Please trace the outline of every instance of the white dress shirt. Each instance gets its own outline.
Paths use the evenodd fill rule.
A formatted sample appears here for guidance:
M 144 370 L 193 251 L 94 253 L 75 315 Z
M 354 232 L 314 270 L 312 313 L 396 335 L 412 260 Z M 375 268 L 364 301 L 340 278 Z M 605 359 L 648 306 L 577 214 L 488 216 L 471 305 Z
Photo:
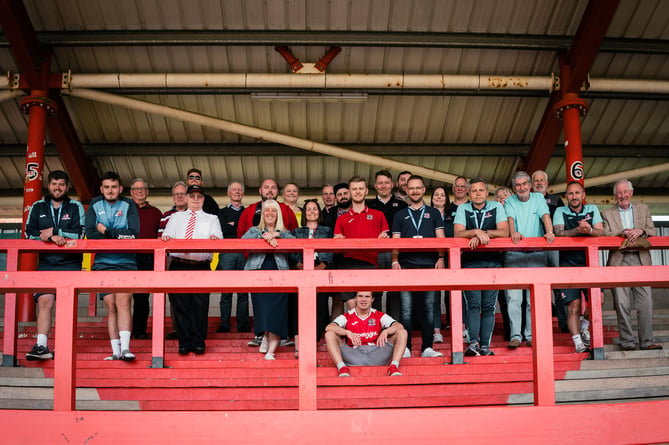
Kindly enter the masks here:
M 222 240 L 223 236 L 220 225 L 219 218 L 215 215 L 206 213 L 202 210 L 195 211 L 196 217 L 196 222 L 193 234 L 193 239 L 209 239 L 213 234 Z M 169 236 L 170 238 L 181 239 L 185 239 L 185 233 L 188 222 L 193 212 L 190 210 L 183 211 L 174 213 L 170 218 L 163 232 L 163 236 Z M 195 261 L 211 261 L 213 255 L 209 252 L 201 252 L 193 253 L 179 252 L 177 253 L 170 253 L 170 256 Z

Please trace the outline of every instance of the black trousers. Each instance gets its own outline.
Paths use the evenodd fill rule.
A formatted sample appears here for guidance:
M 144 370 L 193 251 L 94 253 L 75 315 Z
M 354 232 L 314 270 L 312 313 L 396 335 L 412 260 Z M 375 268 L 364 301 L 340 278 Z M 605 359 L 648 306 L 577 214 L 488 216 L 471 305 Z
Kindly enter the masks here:
M 170 299 L 178 327 L 179 348 L 186 348 L 191 349 L 197 347 L 205 347 L 205 340 L 207 335 L 208 325 L 209 293 L 180 293 L 178 294 L 170 294 Z M 209 263 L 191 264 L 173 260 L 170 266 L 170 270 L 210 270 Z
M 150 310 L 149 301 L 149 293 L 133 293 L 133 327 L 132 332 L 135 337 L 139 334 L 146 334 L 149 314 Z M 137 254 L 137 270 L 154 270 L 154 258 L 153 254 Z

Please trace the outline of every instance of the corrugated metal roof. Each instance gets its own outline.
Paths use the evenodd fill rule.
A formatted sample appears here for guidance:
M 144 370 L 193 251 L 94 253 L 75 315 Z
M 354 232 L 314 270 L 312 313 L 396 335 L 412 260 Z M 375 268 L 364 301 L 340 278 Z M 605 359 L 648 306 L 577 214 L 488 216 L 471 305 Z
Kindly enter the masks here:
M 230 45 L 142 41 L 145 32 L 170 31 L 176 36 L 189 31 L 244 31 L 249 36 L 265 31 L 293 31 L 298 32 L 343 31 L 367 33 L 368 44 L 342 45 L 342 51 L 328 67 L 328 73 L 491 74 L 510 76 L 548 76 L 559 71 L 557 48 L 544 48 L 544 38 L 573 38 L 586 7 L 586 1 L 398 0 L 313 0 L 289 1 L 257 0 L 196 0 L 92 2 L 88 0 L 50 2 L 24 1 L 34 27 L 43 39 L 67 36 L 79 43 L 54 45 L 52 72 L 95 73 L 288 73 L 291 69 L 270 44 L 257 45 L 251 40 Z M 459 95 L 371 94 L 365 103 L 286 103 L 253 101 L 247 92 L 168 94 L 146 90 L 132 97 L 334 145 L 371 145 L 377 153 L 399 144 L 408 150 L 403 156 L 390 149 L 388 157 L 459 175 L 487 177 L 492 183 L 505 184 L 530 147 L 548 100 L 548 95 L 484 95 L 473 92 Z M 193 165 L 202 169 L 208 186 L 221 190 L 232 180 L 240 180 L 253 189 L 266 177 L 275 177 L 280 184 L 291 181 L 310 189 L 343 180 L 357 173 L 370 178 L 377 167 L 342 159 L 292 151 L 276 155 L 228 152 L 229 147 L 262 142 L 254 139 L 178 121 L 66 96 L 64 101 L 86 151 L 94 151 L 92 162 L 99 172 L 116 169 L 126 181 L 135 176 L 146 177 L 152 187 L 167 188 Z M 590 109 L 582 124 L 586 178 L 666 162 L 669 155 L 669 102 L 664 98 L 585 94 Z M 669 10 L 659 1 L 622 1 L 606 34 L 611 48 L 629 45 L 640 50 L 600 50 L 591 69 L 591 77 L 669 80 Z M 5 145 L 12 154 L 0 155 L 0 187 L 9 194 L 21 194 L 24 160 L 14 152 L 27 140 L 27 118 L 18 111 L 19 99 L 0 102 L 0 149 Z M 505 49 L 472 45 L 451 46 L 381 45 L 378 32 L 390 33 L 382 38 L 401 40 L 406 33 L 459 33 L 463 36 L 525 36 L 524 46 Z M 95 31 L 130 31 L 137 41 L 121 45 L 85 44 Z M 329 45 L 296 45 L 289 48 L 302 62 L 317 62 Z M 669 173 L 659 173 L 634 180 L 638 188 L 660 190 L 669 187 Z M 563 157 L 553 156 L 546 169 L 553 184 L 566 180 Z M 17 72 L 17 66 L 8 47 L 0 45 L 0 70 Z M 142 153 L 142 144 L 172 146 L 159 155 Z M 500 147 L 501 155 L 476 156 L 481 146 Z M 62 168 L 56 157 L 48 156 L 47 169 Z M 660 50 L 646 51 L 639 39 L 646 39 Z M 419 147 L 444 146 L 429 153 Z M 136 153 L 116 149 L 125 145 L 133 148 Z M 641 146 L 644 156 L 634 156 Z M 100 152 L 108 144 L 109 153 Z

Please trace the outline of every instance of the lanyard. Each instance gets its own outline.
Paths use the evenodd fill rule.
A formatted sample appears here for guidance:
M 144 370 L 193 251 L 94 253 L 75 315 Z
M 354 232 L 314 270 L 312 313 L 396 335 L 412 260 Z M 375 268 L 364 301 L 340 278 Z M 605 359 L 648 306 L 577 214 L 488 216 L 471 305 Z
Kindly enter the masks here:
M 63 205 L 61 202 L 61 206 L 58 207 L 56 216 L 54 213 L 54 210 L 53 203 L 51 203 L 50 207 L 53 224 L 53 226 L 55 230 L 55 234 L 57 234 L 59 229 L 60 216 Z
M 484 222 L 488 215 L 487 214 L 486 210 L 487 204 L 484 204 L 484 208 L 479 211 L 472 205 L 473 211 L 474 209 L 474 214 L 476 221 L 477 229 L 482 230 L 484 223 Z M 478 215 L 480 213 L 482 212 L 481 220 L 479 222 Z
M 422 224 L 423 218 L 425 211 L 425 205 L 423 205 L 422 209 L 421 207 L 421 212 L 419 216 L 419 220 L 417 224 L 413 216 L 413 212 L 409 206 L 408 210 L 410 218 L 410 219 L 413 225 L 416 230 L 416 234 L 419 235 L 420 233 L 420 228 Z

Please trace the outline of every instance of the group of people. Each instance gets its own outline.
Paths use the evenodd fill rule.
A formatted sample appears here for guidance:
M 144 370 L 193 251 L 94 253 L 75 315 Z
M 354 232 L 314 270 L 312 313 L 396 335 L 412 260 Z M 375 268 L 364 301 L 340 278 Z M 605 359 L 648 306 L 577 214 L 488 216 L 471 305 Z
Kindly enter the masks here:
M 299 187 L 291 182 L 282 188 L 283 203 L 278 201 L 280 189 L 274 179 L 264 179 L 259 189 L 260 201 L 244 207 L 244 185 L 236 181 L 227 186 L 228 205 L 221 207 L 204 191 L 202 172 L 194 168 L 171 188 L 175 206 L 164 214 L 148 203 L 148 183 L 140 177 L 131 181 L 130 198 L 121 196 L 123 189 L 119 175 L 111 171 L 102 176 L 101 192 L 85 213 L 80 203 L 67 197 L 69 182 L 66 172 L 54 171 L 48 176 L 48 195 L 31 208 L 25 230 L 27 238 L 63 245 L 68 238 L 111 239 L 157 238 L 167 241 L 171 239 L 262 239 L 276 248 L 279 238 L 430 238 L 459 237 L 469 239 L 469 249 L 461 255 L 462 268 L 585 266 L 584 252 L 504 251 L 476 250 L 494 238 L 510 237 L 514 244 L 527 237 L 544 237 L 549 244 L 558 236 L 624 236 L 628 248 L 610 253 L 609 264 L 630 266 L 651 264 L 645 238 L 656 234 L 647 206 L 632 202 L 633 188 L 628 180 L 620 180 L 613 186 L 617 205 L 599 214 L 597 207 L 585 203 L 585 189 L 578 181 L 567 184 L 565 207 L 558 196 L 547 194 L 548 179 L 545 172 L 517 172 L 512 179 L 512 189 L 497 188 L 494 200 L 488 200 L 488 182 L 482 178 L 456 178 L 452 186 L 452 202 L 445 187 L 435 187 L 428 206 L 424 179 L 405 170 L 398 175 L 396 188 L 389 170 L 376 171 L 373 186 L 377 195 L 369 200 L 367 179 L 355 175 L 348 182 L 322 186 L 322 208 L 317 199 L 308 199 L 299 207 Z M 432 346 L 443 341 L 441 291 L 408 291 L 386 293 L 386 313 L 382 312 L 380 293 L 363 292 L 317 295 L 317 335 L 325 335 L 326 347 L 341 376 L 352 375 L 348 366 L 390 364 L 387 375 L 399 375 L 400 358 L 411 357 L 413 326 L 420 324 L 422 357 L 442 357 Z M 509 349 L 532 344 L 529 292 L 525 289 L 463 291 L 463 313 L 468 341 L 467 356 L 494 355 L 491 346 L 496 304 L 499 300 Z M 275 360 L 277 346 L 294 344 L 298 356 L 297 325 L 297 296 L 288 292 L 252 293 L 254 338 L 248 344 L 259 348 L 267 360 Z M 134 360 L 129 340 L 147 338 L 148 293 L 99 292 L 99 298 L 105 303 L 112 353 L 108 360 Z M 315 269 L 405 269 L 449 267 L 444 252 L 380 252 L 353 251 L 340 254 L 315 252 Z M 180 354 L 205 354 L 209 301 L 209 293 L 170 294 L 174 332 L 167 335 L 178 338 Z M 638 308 L 640 349 L 659 349 L 652 336 L 652 298 L 649 287 L 614 288 L 614 297 L 623 349 L 637 348 L 630 320 L 630 308 Z M 219 255 L 217 270 L 286 270 L 303 268 L 302 254 L 225 252 Z M 581 318 L 581 295 L 586 289 L 557 290 L 555 304 L 560 326 L 572 334 L 576 352 L 586 352 L 590 341 L 588 317 Z M 28 361 L 53 357 L 47 345 L 55 294 L 34 294 L 38 307 L 37 342 L 27 356 Z M 103 253 L 96 254 L 92 270 L 152 270 L 154 258 L 151 254 Z M 169 254 L 169 270 L 209 270 L 213 254 L 209 252 L 175 252 Z M 37 270 L 81 270 L 81 254 L 42 253 Z M 237 296 L 236 331 L 250 332 L 248 293 L 238 292 Z M 221 320 L 216 332 L 230 332 L 233 293 L 222 293 L 220 301 Z M 449 294 L 445 291 L 446 321 L 449 317 Z

